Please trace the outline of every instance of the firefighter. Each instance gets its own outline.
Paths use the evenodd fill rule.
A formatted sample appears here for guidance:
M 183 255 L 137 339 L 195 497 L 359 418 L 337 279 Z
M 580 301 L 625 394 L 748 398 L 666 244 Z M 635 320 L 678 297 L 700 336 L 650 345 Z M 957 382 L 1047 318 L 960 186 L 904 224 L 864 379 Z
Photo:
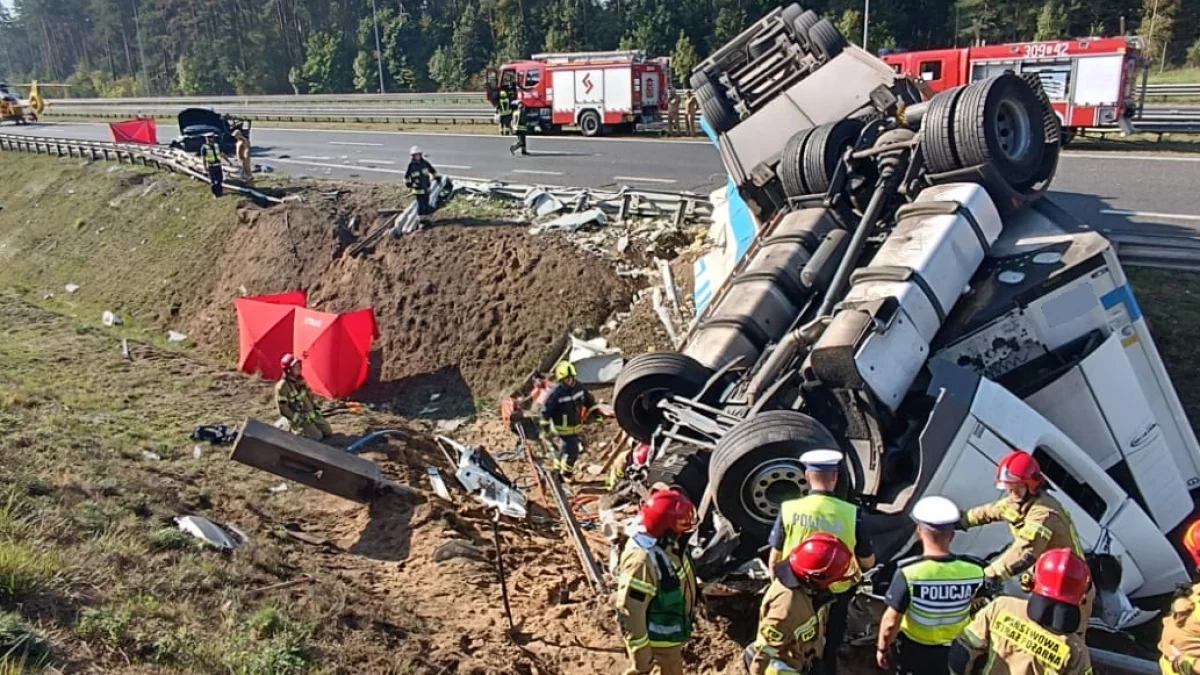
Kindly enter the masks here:
M 687 496 L 673 489 L 660 489 L 652 492 L 642 504 L 637 530 L 626 543 L 619 560 L 616 607 L 622 637 L 631 663 L 624 675 L 641 675 L 649 673 L 656 667 L 659 675 L 683 675 L 682 647 L 691 639 L 693 627 L 692 613 L 698 593 L 691 561 L 680 540 L 696 526 L 696 509 Z
M 887 607 L 880 625 L 876 656 L 879 668 L 901 675 L 922 675 L 926 673 L 946 673 L 950 645 L 970 620 L 971 603 L 984 581 L 983 561 L 951 554 L 950 546 L 962 514 L 952 500 L 939 496 L 929 496 L 918 501 L 912 510 L 922 548 L 922 555 L 900 561 L 886 596 Z
M 517 138 L 516 142 L 509 147 L 510 155 L 514 155 L 519 148 L 522 156 L 528 156 L 526 141 L 529 127 L 524 106 L 519 100 L 514 103 L 513 120 L 513 130 Z
M 699 106 L 694 90 L 688 93 L 685 104 L 685 121 L 688 135 L 692 136 L 696 135 L 696 129 L 695 127 Z
M 311 392 L 302 374 L 302 362 L 292 354 L 288 353 L 281 358 L 282 376 L 275 388 L 277 405 L 280 415 L 286 418 L 292 431 L 312 440 L 320 441 L 333 434 L 332 429 L 315 403 Z
M 1066 509 L 1046 492 L 1045 479 L 1035 458 L 1028 453 L 1019 450 L 1012 452 L 1003 458 L 997 468 L 997 489 L 1006 490 L 1008 495 L 993 503 L 970 509 L 964 516 L 960 526 L 963 530 L 1004 520 L 1009 525 L 1013 538 L 1012 544 L 995 560 L 985 568 L 985 576 L 988 584 L 994 587 L 1030 569 L 1042 553 L 1051 549 L 1066 548 L 1083 560 L 1085 555 L 1074 526 Z M 1095 596 L 1095 588 L 1089 588 L 1081 607 L 1082 619 L 1079 628 L 1081 634 L 1085 632 Z
M 557 383 L 546 397 L 543 407 L 542 427 L 547 434 L 559 437 L 559 449 L 551 467 L 567 482 L 573 480 L 574 466 L 580 453 L 581 448 L 579 435 L 588 416 L 593 413 L 603 414 L 592 394 L 577 382 L 577 371 L 574 365 L 565 361 L 556 365 L 555 376 Z
M 743 653 L 744 663 L 750 675 L 795 675 L 808 672 L 821 655 L 829 606 L 834 601 L 829 586 L 853 573 L 854 555 L 845 543 L 830 533 L 817 532 L 808 536 L 792 549 L 787 558 L 772 567 L 773 579 L 762 600 L 756 637 Z
M 1161 672 L 1165 675 L 1200 675 L 1200 582 L 1189 587 L 1181 586 L 1172 604 L 1170 614 L 1164 617 L 1162 635 L 1159 643 Z M 1200 578 L 1200 519 L 1188 525 L 1182 543 L 1196 567 Z
M 410 149 L 410 161 L 405 176 L 405 185 L 411 189 L 417 200 L 419 221 L 422 226 L 430 222 L 430 216 L 433 210 L 430 203 L 430 192 L 434 181 L 439 177 L 435 168 L 423 157 L 423 153 L 420 147 L 414 145 Z
M 223 193 L 223 181 L 222 154 L 216 140 L 216 134 L 209 133 L 205 135 L 205 142 L 201 149 L 201 157 L 206 167 L 210 182 L 210 187 L 214 197 L 219 198 Z
M 672 92 L 668 100 L 668 135 L 677 135 L 681 132 L 680 121 L 680 101 L 678 93 Z
M 631 448 L 626 448 L 616 457 L 611 470 L 606 479 L 605 488 L 611 491 L 627 476 L 635 472 L 639 472 L 646 467 L 652 452 L 652 447 L 646 443 L 638 443 Z
M 835 496 L 839 467 L 843 459 L 842 453 L 835 450 L 813 450 L 803 454 L 799 459 L 805 465 L 805 477 L 812 490 L 808 495 L 783 502 L 770 536 L 768 565 L 771 570 L 799 543 L 815 532 L 824 532 L 834 535 L 851 549 L 856 558 L 847 577 L 834 583 L 829 589 L 835 594 L 835 601 L 830 609 L 823 652 L 820 658 L 817 671 L 833 675 L 837 672 L 837 654 L 845 633 L 848 609 L 853 587 L 861 579 L 861 571 L 875 566 L 875 558 L 870 541 L 866 535 L 858 507 Z
M 1090 572 L 1086 563 L 1067 548 L 1057 548 L 1043 553 L 1037 561 L 1033 576 L 1033 589 L 1029 599 L 1006 596 L 996 598 L 980 611 L 954 642 L 949 651 L 949 672 L 955 675 L 972 674 L 982 661 L 988 664 L 983 672 L 1016 675 L 1092 675 L 1090 657 L 1083 638 L 1078 631 L 1082 619 L 1080 606 L 1091 585 Z
M 511 130 L 513 112 L 511 99 L 507 87 L 500 87 L 498 93 L 498 105 L 497 109 L 499 118 L 500 135 L 504 136 L 509 134 Z

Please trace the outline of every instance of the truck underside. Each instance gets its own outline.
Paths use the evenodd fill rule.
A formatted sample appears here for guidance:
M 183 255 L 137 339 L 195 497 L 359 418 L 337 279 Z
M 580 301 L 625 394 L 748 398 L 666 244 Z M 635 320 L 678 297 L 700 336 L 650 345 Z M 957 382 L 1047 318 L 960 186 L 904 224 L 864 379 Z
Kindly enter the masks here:
M 799 455 L 813 448 L 839 448 L 847 457 L 840 488 L 862 506 L 881 561 L 911 555 L 916 541 L 908 510 L 922 495 L 943 494 L 965 508 L 993 499 L 995 464 L 1013 448 L 1034 453 L 1092 556 L 1101 594 L 1100 617 L 1114 627 L 1131 620 L 1119 592 L 1138 597 L 1168 593 L 1188 576 L 1168 536 L 1194 510 L 1190 489 L 1200 483 L 1200 451 L 1111 245 L 1043 196 L 1057 168 L 1060 126 L 1036 76 L 1003 75 L 924 99 L 917 89 L 866 52 L 838 44 L 821 21 L 794 5 L 770 14 L 702 64 L 693 78 L 712 134 L 735 185 L 764 224 L 752 245 L 691 329 L 680 352 L 643 354 L 627 363 L 614 392 L 614 408 L 624 430 L 656 448 L 648 480 L 675 483 L 700 504 L 704 524 L 695 541 L 700 575 L 715 579 L 760 558 L 780 503 L 806 491 Z M 959 536 L 955 549 L 986 558 L 1008 542 L 1007 528 L 995 525 Z

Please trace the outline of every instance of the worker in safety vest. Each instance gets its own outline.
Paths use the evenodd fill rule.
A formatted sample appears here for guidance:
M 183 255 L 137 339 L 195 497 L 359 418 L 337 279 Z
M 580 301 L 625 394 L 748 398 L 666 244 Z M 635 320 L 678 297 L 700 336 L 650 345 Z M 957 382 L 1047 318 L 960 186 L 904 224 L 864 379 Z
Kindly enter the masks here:
M 879 667 L 899 675 L 918 675 L 947 672 L 950 645 L 969 622 L 971 605 L 984 580 L 984 562 L 951 554 L 950 548 L 961 514 L 954 502 L 942 496 L 929 496 L 918 501 L 912 511 L 922 548 L 922 555 L 900 561 L 886 596 L 887 608 L 880 624 L 876 657 Z
M 784 502 L 770 535 L 768 565 L 771 570 L 802 541 L 817 532 L 826 532 L 839 538 L 855 555 L 849 574 L 829 587 L 835 595 L 835 601 L 829 611 L 824 647 L 816 671 L 830 675 L 837 673 L 837 655 L 845 633 L 848 610 L 853 588 L 861 579 L 861 571 L 875 566 L 875 558 L 870 541 L 864 532 L 858 507 L 834 495 L 843 454 L 835 450 L 812 450 L 801 455 L 800 461 L 805 467 L 805 477 L 812 490 L 808 495 Z
M 214 197 L 220 198 L 223 193 L 223 182 L 222 155 L 216 139 L 216 134 L 210 133 L 205 135 L 205 142 L 201 149 L 201 158 L 205 165 L 210 182 L 210 187 Z
M 560 440 L 557 456 L 553 459 L 553 469 L 566 481 L 572 481 L 575 464 L 581 451 L 580 435 L 587 416 L 593 413 L 604 415 L 591 393 L 578 383 L 575 365 L 564 361 L 557 365 L 555 371 L 556 384 L 547 395 L 543 406 L 542 419 L 543 430 L 549 435 L 558 436 Z
M 1158 646 L 1161 653 L 1160 666 L 1163 675 L 1200 675 L 1200 582 L 1190 587 L 1182 586 L 1172 604 L 1170 613 L 1164 618 L 1162 635 Z M 1198 571 L 1200 571 L 1200 519 L 1188 525 L 1183 538 L 1183 547 L 1189 554 Z
M 997 585 L 1030 569 L 1041 554 L 1050 549 L 1066 548 L 1082 560 L 1086 557 L 1074 526 L 1066 509 L 1055 499 L 1047 494 L 1044 476 L 1037 461 L 1030 453 L 1013 451 L 1002 459 L 997 468 L 997 489 L 1006 490 L 1008 495 L 993 503 L 970 509 L 964 516 L 961 524 L 962 530 L 1004 520 L 1009 526 L 1014 542 L 995 560 L 984 569 L 989 585 Z M 1079 628 L 1081 635 L 1085 632 L 1095 598 L 1095 588 L 1089 587 L 1081 607 L 1082 619 Z
M 1090 657 L 1083 638 L 1078 632 L 1082 620 L 1080 605 L 1091 584 L 1090 572 L 1086 562 L 1064 547 L 1044 552 L 1038 560 L 1033 575 L 1033 589 L 1029 599 L 1006 596 L 996 598 L 979 612 L 954 642 L 949 653 L 949 672 L 954 675 L 977 673 L 984 675 L 1092 675 Z
M 497 110 L 499 119 L 499 127 L 501 135 L 508 135 L 511 131 L 513 111 L 511 98 L 507 87 L 500 87 L 497 94 L 498 98 Z
M 637 528 L 624 547 L 618 565 L 619 572 L 615 602 L 623 640 L 631 663 L 624 675 L 641 675 L 649 673 L 656 667 L 659 675 L 683 675 L 682 647 L 691 639 L 693 628 L 693 611 L 698 593 L 691 562 L 680 540 L 696 526 L 696 510 L 690 499 L 681 492 L 671 489 L 659 489 L 651 493 L 643 503 Z
M 417 201 L 419 222 L 423 225 L 429 223 L 433 210 L 430 200 L 430 194 L 434 180 L 438 179 L 438 173 L 428 160 L 423 157 L 423 153 L 420 147 L 414 145 L 410 149 L 410 162 L 405 173 L 405 183 L 412 191 Z
M 773 579 L 762 600 L 756 638 L 744 651 L 744 663 L 750 675 L 790 675 L 809 672 L 823 652 L 827 616 L 834 597 L 829 588 L 832 584 L 845 579 L 853 573 L 854 555 L 844 542 L 832 534 L 817 532 L 808 536 L 792 549 L 787 558 L 771 567 Z
M 526 118 L 526 111 L 523 105 L 519 100 L 514 103 L 513 118 L 513 130 L 517 138 L 516 142 L 510 146 L 510 154 L 515 155 L 516 151 L 519 149 L 522 156 L 528 156 L 526 138 L 528 134 L 529 124 Z
M 688 134 L 692 136 L 696 135 L 696 123 L 699 106 L 694 90 L 688 93 L 685 103 L 685 121 Z
M 280 415 L 287 419 L 291 431 L 310 439 L 319 441 L 333 434 L 332 429 L 315 403 L 312 393 L 302 375 L 302 365 L 300 359 L 289 353 L 280 358 L 283 374 L 275 388 L 277 405 Z

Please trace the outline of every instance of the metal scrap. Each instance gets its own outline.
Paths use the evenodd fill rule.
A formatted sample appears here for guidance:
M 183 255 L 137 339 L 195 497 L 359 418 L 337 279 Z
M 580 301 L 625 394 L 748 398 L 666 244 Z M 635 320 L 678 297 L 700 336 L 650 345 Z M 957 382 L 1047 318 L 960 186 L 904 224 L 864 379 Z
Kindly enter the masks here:
M 434 437 L 452 465 L 457 468 L 455 476 L 464 489 L 490 508 L 498 509 L 502 514 L 519 519 L 524 519 L 527 515 L 527 497 L 511 480 L 507 478 L 491 456 L 480 447 L 464 445 L 446 436 L 438 435 Z
M 235 526 L 216 523 L 206 518 L 195 516 L 182 516 L 174 519 L 179 529 L 192 535 L 219 550 L 235 550 L 249 541 L 248 536 Z
M 607 225 L 608 219 L 604 211 L 598 208 L 594 208 L 581 212 L 564 214 L 555 219 L 537 226 L 532 231 L 533 235 L 552 230 L 560 230 L 568 232 L 575 232 L 586 229 L 593 229 Z

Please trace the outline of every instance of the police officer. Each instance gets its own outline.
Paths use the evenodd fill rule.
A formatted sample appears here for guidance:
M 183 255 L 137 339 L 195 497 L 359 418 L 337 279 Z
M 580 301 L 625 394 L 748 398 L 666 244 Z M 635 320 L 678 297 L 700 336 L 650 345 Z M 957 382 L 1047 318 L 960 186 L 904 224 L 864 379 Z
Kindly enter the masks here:
M 216 134 L 209 133 L 205 135 L 205 142 L 201 149 L 201 156 L 206 168 L 210 181 L 210 187 L 214 197 L 219 198 L 223 193 L 223 181 L 222 154 L 216 140 Z
M 854 555 L 845 543 L 831 534 L 818 532 L 808 536 L 792 549 L 787 559 L 772 566 L 773 579 L 762 601 L 756 639 L 743 651 L 744 662 L 750 675 L 793 675 L 806 672 L 821 655 L 828 606 L 833 600 L 830 585 L 851 575 L 854 563 Z
M 926 673 L 946 673 L 950 645 L 970 620 L 971 601 L 984 582 L 983 561 L 952 555 L 949 549 L 961 516 L 959 509 L 951 500 L 940 496 L 929 496 L 917 501 L 911 515 L 917 523 L 917 533 L 923 548 L 923 554 L 900 562 L 886 596 L 887 607 L 880 625 L 876 657 L 879 667 L 899 675 L 922 675 Z
M 1091 584 L 1088 565 L 1066 547 L 1044 552 L 1037 561 L 1033 576 L 1033 589 L 1029 600 L 1008 596 L 998 597 L 981 610 L 950 647 L 948 671 L 954 675 L 973 673 L 981 659 L 990 665 L 985 672 L 1018 675 L 1091 675 L 1090 657 L 1083 638 L 1078 632 L 1081 616 L 1080 605 Z
M 430 192 L 432 188 L 433 181 L 438 178 L 438 173 L 428 160 L 423 157 L 423 151 L 415 145 L 410 148 L 410 162 L 405 173 L 405 185 L 411 189 L 417 200 L 419 223 L 427 224 L 433 211 L 430 201 Z
M 507 87 L 500 87 L 498 93 L 498 104 L 499 126 L 501 135 L 507 135 L 511 130 L 513 112 L 511 98 Z
M 1050 549 L 1066 548 L 1082 560 L 1085 556 L 1074 526 L 1066 509 L 1046 492 L 1045 479 L 1035 458 L 1029 453 L 1015 450 L 1003 458 L 997 468 L 997 489 L 1007 490 L 1007 495 L 994 503 L 970 509 L 964 517 L 960 526 L 964 529 L 1001 521 L 1009 525 L 1013 538 L 1012 544 L 995 560 L 984 569 L 988 584 L 997 585 L 1030 569 L 1041 554 Z M 1081 608 L 1083 614 L 1079 630 L 1085 633 L 1095 596 L 1095 589 L 1089 587 Z
M 682 647 L 691 639 L 693 628 L 693 611 L 698 593 L 691 560 L 679 541 L 696 526 L 696 510 L 690 499 L 681 492 L 671 489 L 659 489 L 652 492 L 642 505 L 637 531 L 627 542 L 620 557 L 616 601 L 616 607 L 623 640 L 631 663 L 624 675 L 645 675 L 657 666 L 659 675 L 683 675 Z
M 526 141 L 529 126 L 526 117 L 525 108 L 519 100 L 514 102 L 513 119 L 513 129 L 518 141 L 510 146 L 510 155 L 515 155 L 516 150 L 520 150 L 522 156 L 528 156 Z
M 873 567 L 875 560 L 871 544 L 865 533 L 858 507 L 834 495 L 843 454 L 835 450 L 812 450 L 799 457 L 805 468 L 805 477 L 812 490 L 808 495 L 784 502 L 771 533 L 768 563 L 771 570 L 800 542 L 817 532 L 825 532 L 836 536 L 853 552 L 856 558 L 846 579 L 834 583 L 829 589 L 835 594 L 835 601 L 830 610 L 824 647 L 817 670 L 832 675 L 837 672 L 837 654 L 844 636 L 848 611 L 853 587 L 861 578 L 861 570 Z
M 1161 653 L 1160 666 L 1163 675 L 1200 675 L 1200 582 L 1190 587 L 1182 586 L 1172 604 L 1170 614 L 1164 617 L 1162 636 L 1158 646 Z M 1200 519 L 1188 525 L 1183 538 L 1183 547 L 1188 552 L 1198 571 L 1200 571 Z
M 581 451 L 580 435 L 587 416 L 594 413 L 603 414 L 591 393 L 578 383 L 575 365 L 565 361 L 556 365 L 555 376 L 557 383 L 546 397 L 543 407 L 542 427 L 550 435 L 557 435 L 560 440 L 559 452 L 553 461 L 553 468 L 566 482 L 573 479 L 574 466 Z

